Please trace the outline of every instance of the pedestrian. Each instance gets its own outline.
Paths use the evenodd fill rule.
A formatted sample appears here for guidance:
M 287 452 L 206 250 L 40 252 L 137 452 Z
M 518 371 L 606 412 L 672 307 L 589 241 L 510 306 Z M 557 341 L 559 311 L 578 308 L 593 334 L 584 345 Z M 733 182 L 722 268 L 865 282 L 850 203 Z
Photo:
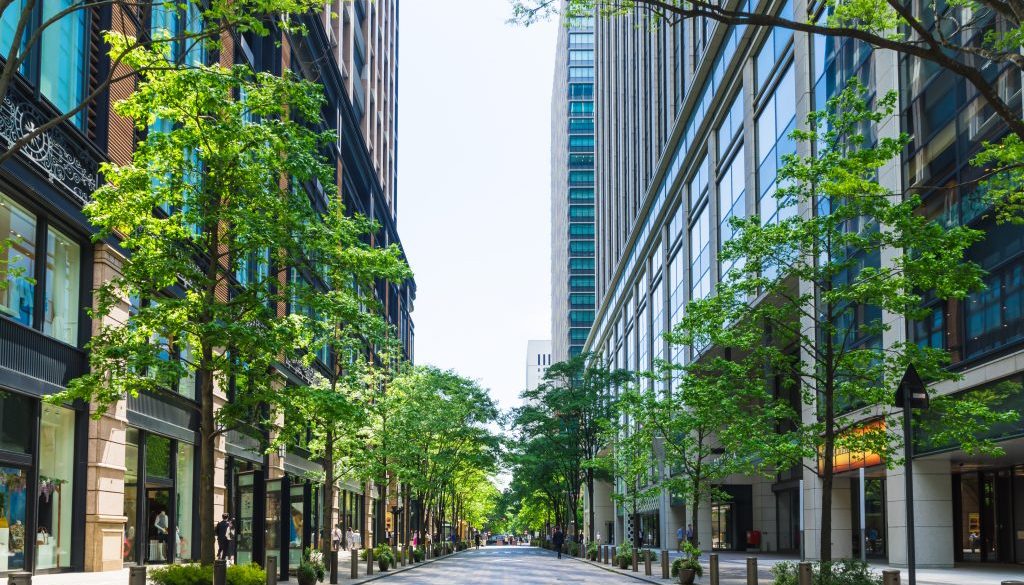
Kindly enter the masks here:
M 692 526 L 693 525 L 688 523 L 686 533 L 686 539 L 689 544 L 694 544 L 694 539 L 695 535 Z
M 416 548 L 420 545 L 419 541 L 420 539 L 419 532 L 418 530 L 414 532 L 413 539 L 413 547 Z
M 682 553 L 683 548 L 684 536 L 685 538 L 684 530 L 682 526 L 678 527 L 676 532 L 677 544 L 677 551 Z
M 229 515 L 225 513 L 222 517 L 221 521 L 217 523 L 215 530 L 215 534 L 217 542 L 217 559 L 221 560 L 225 560 L 229 553 L 229 544 L 228 533 L 230 528 Z
M 342 540 L 342 532 L 340 524 L 336 524 L 333 530 L 331 535 L 332 543 L 332 551 L 338 552 L 341 548 Z
M 555 531 L 553 534 L 551 539 L 554 547 L 557 552 L 557 558 L 562 559 L 562 546 L 565 539 L 565 535 L 562 531 L 560 527 L 556 526 Z
M 360 532 L 358 528 L 354 530 L 353 537 L 353 544 L 354 550 L 360 550 L 362 546 L 362 537 Z
M 352 528 L 348 527 L 345 533 L 345 539 L 344 544 L 345 550 L 352 550 L 354 545 L 354 534 Z
M 481 533 L 477 532 L 474 534 L 474 538 L 475 548 L 479 549 L 480 547 L 480 534 Z

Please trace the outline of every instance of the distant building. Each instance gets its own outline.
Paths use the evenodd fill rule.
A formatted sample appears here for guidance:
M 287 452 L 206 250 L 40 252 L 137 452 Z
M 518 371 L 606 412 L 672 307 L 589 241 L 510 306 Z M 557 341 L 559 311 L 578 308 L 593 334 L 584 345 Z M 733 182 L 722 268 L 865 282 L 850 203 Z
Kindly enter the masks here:
M 543 379 L 545 373 L 552 360 L 552 342 L 549 340 L 528 340 L 526 359 L 526 389 L 531 390 L 537 388 Z

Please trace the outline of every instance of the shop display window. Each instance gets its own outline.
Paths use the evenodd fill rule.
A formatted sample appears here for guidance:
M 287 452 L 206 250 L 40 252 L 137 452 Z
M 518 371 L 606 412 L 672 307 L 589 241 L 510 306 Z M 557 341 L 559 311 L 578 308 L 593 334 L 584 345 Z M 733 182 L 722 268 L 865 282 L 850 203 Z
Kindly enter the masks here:
M 26 570 L 25 561 L 27 492 L 27 471 L 21 468 L 0 466 L 0 573 Z
M 65 408 L 43 404 L 39 446 L 40 450 L 39 461 L 38 509 L 34 540 L 36 548 L 35 566 L 38 570 L 70 567 L 71 547 L 74 464 L 74 442 L 75 412 Z

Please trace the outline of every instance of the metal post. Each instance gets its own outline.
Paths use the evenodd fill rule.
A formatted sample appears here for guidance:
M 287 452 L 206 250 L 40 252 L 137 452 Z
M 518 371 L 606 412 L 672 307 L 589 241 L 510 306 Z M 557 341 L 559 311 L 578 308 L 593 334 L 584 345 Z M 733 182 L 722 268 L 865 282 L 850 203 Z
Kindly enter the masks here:
M 865 470 L 863 466 L 859 470 L 859 488 L 860 492 L 859 501 L 860 548 L 860 557 L 862 561 L 866 561 L 866 509 L 866 495 L 865 490 L 866 486 L 865 475 Z
M 331 585 L 336 585 L 338 582 L 338 550 L 332 550 L 330 557 L 330 579 L 329 581 Z
M 373 548 L 367 548 L 367 570 L 366 575 L 373 575 Z
M 667 550 L 663 549 L 661 553 L 662 579 L 670 579 L 670 571 L 669 554 Z
M 807 562 L 800 562 L 798 568 L 798 585 L 812 585 L 813 576 L 811 563 Z
M 909 585 L 916 585 L 915 558 L 914 518 L 913 497 L 913 464 L 912 423 L 911 419 L 912 411 L 912 396 L 910 386 L 908 383 L 904 388 L 904 397 L 903 422 L 905 453 L 905 464 L 904 468 L 905 476 L 906 530 L 908 577 Z
M 351 555 L 350 560 L 350 579 L 359 579 L 358 560 L 358 549 L 350 548 Z
M 757 557 L 748 557 L 746 565 L 747 569 L 747 585 L 758 585 L 758 580 Z
M 146 585 L 147 581 L 146 572 L 146 566 L 141 564 L 136 564 L 129 567 L 129 585 Z
M 632 571 L 637 573 L 638 569 L 638 551 L 635 546 L 632 550 Z
M 652 554 L 650 549 L 644 550 L 645 574 L 647 576 L 652 576 L 652 558 L 651 560 Z
M 227 563 L 225 559 L 219 559 L 214 561 L 213 572 L 213 585 L 226 585 L 227 581 L 226 576 Z
M 395 566 L 395 567 L 399 566 L 400 560 L 400 554 L 397 545 L 392 545 L 392 558 L 393 560 L 391 564 Z
M 709 555 L 709 559 L 710 585 L 720 585 L 719 560 L 719 556 L 716 552 Z
M 265 563 L 265 568 L 267 580 L 267 585 L 277 585 L 278 578 L 277 563 L 277 558 L 272 556 L 267 556 Z
M 883 570 L 883 585 L 900 585 L 900 572 L 897 570 Z
M 32 585 L 32 572 L 17 572 L 11 574 L 8 581 L 8 585 Z

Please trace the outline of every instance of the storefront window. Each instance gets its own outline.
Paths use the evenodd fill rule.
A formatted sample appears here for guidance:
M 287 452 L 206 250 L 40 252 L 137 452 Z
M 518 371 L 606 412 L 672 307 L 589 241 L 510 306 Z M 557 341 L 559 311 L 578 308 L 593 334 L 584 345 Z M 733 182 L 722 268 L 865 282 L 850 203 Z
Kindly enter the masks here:
M 35 530 L 36 558 L 36 569 L 64 568 L 70 566 L 73 492 L 75 414 L 73 410 L 44 404 L 40 432 L 39 457 L 38 519 Z
M 33 410 L 33 403 L 31 399 L 0 390 L 0 450 L 23 454 L 29 452 L 30 440 L 32 435 L 31 426 L 34 419 Z
M 45 285 L 46 301 L 43 331 L 47 334 L 72 345 L 77 344 L 78 328 L 79 302 L 80 249 L 79 245 L 53 228 L 49 228 L 47 236 L 47 271 Z
M 6 281 L 6 285 L 0 288 L 0 310 L 16 321 L 28 326 L 33 325 L 34 293 L 34 286 L 33 282 L 36 250 L 35 242 L 36 234 L 36 217 L 5 196 L 0 195 L 0 241 L 6 242 L 5 250 L 1 251 L 6 261 L 0 264 L 0 274 Z
M 178 442 L 176 482 L 176 512 L 177 544 L 176 551 L 178 560 L 192 560 L 192 548 L 193 526 L 192 519 L 193 503 L 194 471 L 194 446 Z
M 146 473 L 147 477 L 170 478 L 171 464 L 171 441 L 169 439 L 152 434 L 147 434 L 146 441 Z
M 299 485 L 290 487 L 289 510 L 289 568 L 297 568 L 303 551 L 303 538 L 305 526 L 304 519 L 305 508 L 304 503 L 304 496 L 305 490 L 303 485 Z
M 138 467 L 139 431 L 134 428 L 128 428 L 126 435 L 126 447 L 125 462 L 126 468 L 125 479 L 124 514 L 127 518 L 123 546 L 123 561 L 134 561 L 138 558 L 135 546 L 136 540 L 137 526 Z
M 274 558 L 280 561 L 280 551 L 281 545 L 280 536 L 282 505 L 282 491 L 281 480 L 266 481 L 265 550 L 267 559 Z
M 27 471 L 13 467 L 0 467 L 0 573 L 11 571 L 20 571 L 25 569 L 26 516 L 27 496 Z

